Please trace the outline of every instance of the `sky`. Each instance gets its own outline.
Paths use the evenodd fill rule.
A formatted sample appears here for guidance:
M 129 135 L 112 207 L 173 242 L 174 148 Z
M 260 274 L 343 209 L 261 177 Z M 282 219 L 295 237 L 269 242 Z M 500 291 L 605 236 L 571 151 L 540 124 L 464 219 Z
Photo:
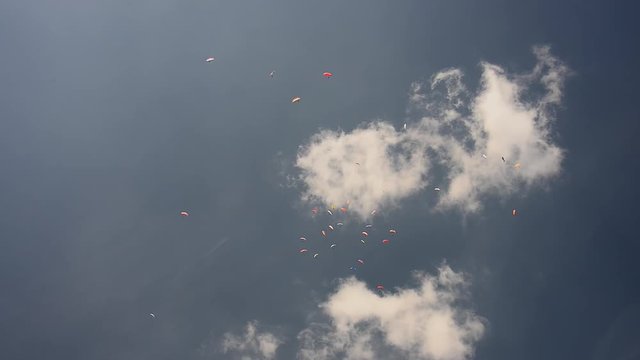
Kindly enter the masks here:
M 630 2 L 586 1 L 411 0 L 403 1 L 220 1 L 206 0 L 23 1 L 0 1 L 0 200 L 0 348 L 7 359 L 408 359 L 447 360 L 470 359 L 640 359 L 640 273 L 636 176 L 640 173 L 637 113 L 640 51 L 636 40 L 638 7 Z

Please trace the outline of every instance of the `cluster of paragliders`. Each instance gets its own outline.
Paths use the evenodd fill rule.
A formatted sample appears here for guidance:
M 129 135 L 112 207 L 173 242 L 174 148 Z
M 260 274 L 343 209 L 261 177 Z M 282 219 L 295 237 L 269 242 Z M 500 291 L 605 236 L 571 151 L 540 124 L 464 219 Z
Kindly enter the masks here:
M 331 233 L 337 231 L 345 225 L 341 220 L 341 216 L 346 216 L 348 209 L 348 204 L 338 210 L 333 206 L 325 211 L 331 220 L 335 219 L 337 221 L 332 222 L 325 226 L 320 230 L 318 235 L 321 237 L 318 248 L 326 247 L 326 252 L 333 252 L 335 247 L 339 247 L 338 243 L 332 239 Z M 354 234 L 352 239 L 355 241 L 357 239 L 363 247 L 371 243 L 381 246 L 389 246 L 392 242 L 390 239 L 397 235 L 397 230 L 392 228 L 384 231 L 388 234 L 385 238 L 371 242 L 370 239 L 370 234 L 374 224 L 364 224 L 358 235 Z M 302 255 L 308 255 L 312 254 L 308 246 L 310 242 L 307 237 L 308 235 L 298 237 L 299 248 L 298 253 Z M 355 258 L 348 268 L 351 271 L 357 271 L 358 268 L 365 265 L 365 260 L 362 258 Z M 313 217 L 317 218 L 320 213 L 319 207 L 314 207 L 311 211 Z M 321 251 L 313 251 L 312 259 L 318 259 L 321 257 Z M 376 289 L 380 291 L 384 290 L 383 285 L 377 285 Z M 370 213 L 373 217 L 376 213 L 375 209 Z

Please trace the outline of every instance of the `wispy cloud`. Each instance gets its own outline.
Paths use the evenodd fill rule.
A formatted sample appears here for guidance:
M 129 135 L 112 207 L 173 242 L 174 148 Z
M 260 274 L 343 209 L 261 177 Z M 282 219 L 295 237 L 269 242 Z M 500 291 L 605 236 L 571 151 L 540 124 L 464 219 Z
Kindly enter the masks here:
M 305 188 L 302 199 L 338 205 L 350 201 L 350 210 L 364 218 L 374 209 L 384 206 L 394 206 L 400 200 L 416 193 L 435 181 L 437 175 L 443 179 L 436 185 L 443 190 L 438 204 L 439 208 L 457 208 L 468 213 L 481 209 L 481 199 L 487 195 L 505 196 L 542 182 L 559 173 L 564 152 L 552 141 L 551 128 L 554 118 L 553 108 L 561 103 L 564 80 L 570 70 L 551 54 L 548 47 L 535 47 L 533 51 L 538 61 L 530 73 L 510 74 L 497 65 L 481 63 L 482 75 L 480 88 L 472 94 L 463 84 L 463 72 L 459 69 L 448 69 L 434 75 L 428 87 L 418 83 L 412 84 L 409 100 L 412 113 L 419 118 L 405 130 L 396 130 L 389 122 L 377 121 L 349 132 L 321 131 L 299 150 L 296 165 Z M 435 168 L 444 170 L 444 175 L 436 174 Z M 536 86 L 544 90 L 535 92 Z
M 250 359 L 254 360 L 258 359 L 265 360 L 274 359 L 276 354 L 277 349 L 284 341 L 269 332 L 261 332 L 257 330 L 258 323 L 254 321 L 247 323 L 244 334 L 240 335 L 236 335 L 229 333 L 225 333 L 222 343 L 222 352 L 237 355 L 240 360 Z
M 457 360 L 468 359 L 473 355 L 476 342 L 481 338 L 485 330 L 483 320 L 462 305 L 467 283 L 462 274 L 454 272 L 449 266 L 442 265 L 437 276 L 418 273 L 415 277 L 418 283 L 417 288 L 401 289 L 381 296 L 368 289 L 364 283 L 352 278 L 345 280 L 321 307 L 331 322 L 323 324 L 316 323 L 299 333 L 300 349 L 297 357 L 302 360 L 318 360 L 344 358 L 356 359 L 404 358 L 431 360 Z

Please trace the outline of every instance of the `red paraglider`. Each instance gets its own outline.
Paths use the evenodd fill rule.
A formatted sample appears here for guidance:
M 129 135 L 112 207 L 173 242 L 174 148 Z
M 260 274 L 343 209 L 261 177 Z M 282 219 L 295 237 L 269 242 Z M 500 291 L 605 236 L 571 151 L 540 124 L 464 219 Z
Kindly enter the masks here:
M 330 72 L 324 72 L 323 75 L 326 78 L 330 78 L 334 75 Z

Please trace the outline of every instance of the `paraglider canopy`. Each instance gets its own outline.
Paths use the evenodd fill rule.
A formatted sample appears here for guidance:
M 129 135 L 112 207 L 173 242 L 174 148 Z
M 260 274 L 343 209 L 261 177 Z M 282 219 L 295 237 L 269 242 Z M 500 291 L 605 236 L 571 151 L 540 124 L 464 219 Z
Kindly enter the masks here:
M 517 216 L 517 211 L 518 210 L 514 209 L 512 211 L 512 216 Z
M 386 239 L 384 239 L 383 241 L 382 239 L 382 243 L 386 245 L 390 243 L 390 240 Z
M 323 75 L 326 78 L 330 78 L 334 75 L 330 72 L 324 72 Z
M 301 249 L 300 248 L 299 253 L 305 253 L 309 251 L 305 248 Z
M 180 216 L 185 217 L 189 216 L 189 213 L 186 211 L 181 211 L 180 214 Z
M 209 57 L 204 60 L 209 63 L 210 62 L 212 62 L 216 59 L 213 57 Z
M 364 232 L 361 232 L 361 235 L 365 237 L 367 237 L 369 235 L 366 231 L 362 231 Z
M 390 229 L 389 232 L 391 234 L 395 234 L 398 232 L 396 230 L 392 229 Z
M 293 103 L 297 103 L 301 101 L 301 98 L 299 97 L 295 97 L 290 101 Z
M 384 290 L 384 286 L 381 285 L 377 285 L 376 288 L 378 290 Z

